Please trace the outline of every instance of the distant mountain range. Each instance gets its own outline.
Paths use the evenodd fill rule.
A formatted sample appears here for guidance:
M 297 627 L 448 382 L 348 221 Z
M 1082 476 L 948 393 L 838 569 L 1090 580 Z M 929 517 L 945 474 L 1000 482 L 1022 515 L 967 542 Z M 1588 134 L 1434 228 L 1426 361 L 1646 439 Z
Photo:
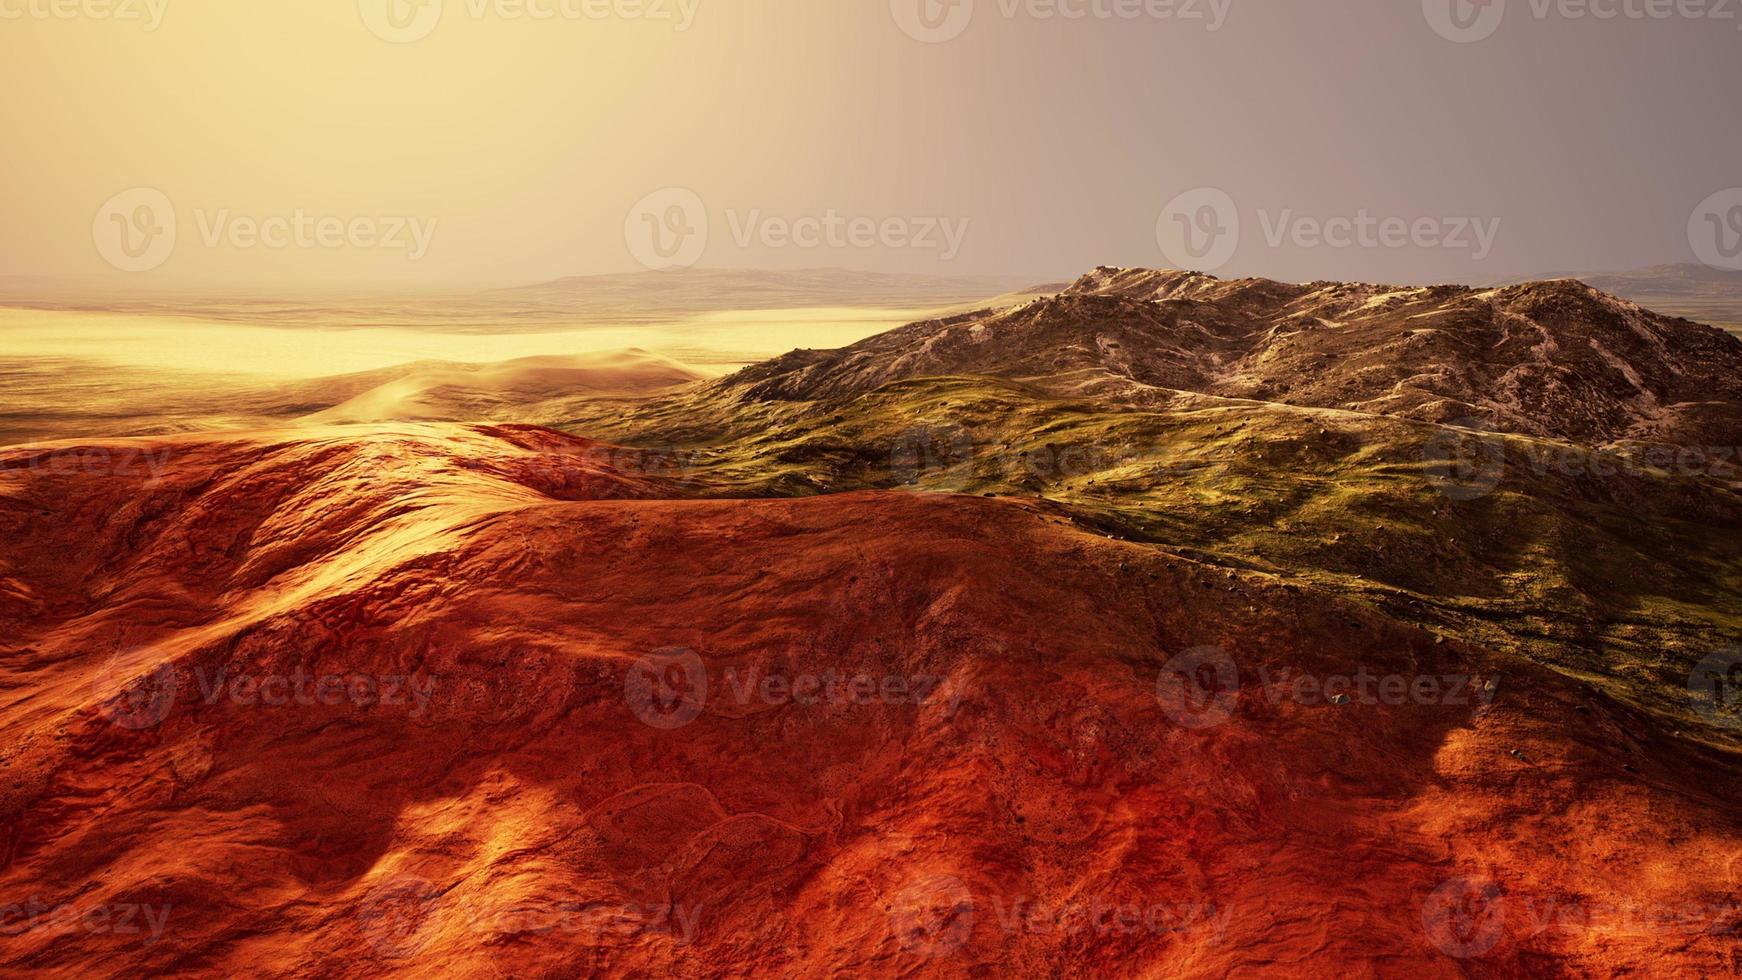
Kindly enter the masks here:
M 1028 382 L 1051 392 L 1135 407 L 1153 407 L 1181 392 L 1395 416 L 1439 423 L 1478 421 L 1497 430 L 1597 444 L 1626 440 L 1742 445 L 1742 342 L 1712 328 L 1659 315 L 1569 278 L 1483 290 L 1456 286 L 1401 287 L 1325 282 L 1297 285 L 1260 279 L 1222 280 L 1205 274 L 1103 267 L 1052 296 L 914 324 L 833 352 L 801 351 L 745 370 L 721 383 L 754 399 L 808 400 L 861 395 L 902 379 L 959 375 L 993 376 Z
M 482 298 L 491 302 L 508 302 L 535 310 L 580 312 L 594 315 L 613 314 L 626 319 L 703 313 L 721 310 L 786 309 L 813 307 L 903 307 L 928 309 L 981 301 L 1031 285 L 1028 281 L 1009 277 L 940 276 L 865 272 L 837 269 L 817 269 L 784 271 L 693 269 L 685 270 L 571 277 L 534 285 L 493 291 Z
M 1027 290 L 1033 280 L 1014 277 L 921 275 L 829 269 L 783 270 L 696 269 L 567 277 L 537 284 L 488 289 L 440 285 L 325 290 L 284 287 L 250 291 L 107 279 L 74 280 L 0 277 L 0 306 L 202 317 L 263 325 L 368 326 L 387 324 L 457 331 L 532 330 L 600 321 L 615 323 L 660 322 L 719 312 L 824 308 L 877 308 L 920 312 L 983 304 L 993 297 Z
M 1672 264 L 1624 272 L 1576 274 L 1572 276 L 1598 289 L 1638 303 L 1659 312 L 1680 316 L 1721 327 L 1734 333 L 1742 333 L 1742 273 L 1716 269 L 1696 264 Z
M 422 328 L 485 331 L 495 328 L 536 329 L 543 322 L 667 320 L 721 311 L 872 307 L 915 310 L 961 310 L 1061 291 L 1064 283 L 1040 284 L 1031 278 L 1003 276 L 951 276 L 864 272 L 841 269 L 770 270 L 696 269 L 687 270 L 575 276 L 534 284 L 484 290 L 449 287 L 395 287 L 372 294 L 366 289 L 301 293 L 287 286 L 266 291 L 215 290 L 100 279 L 0 277 L 0 306 L 190 315 L 265 324 L 414 324 Z M 1684 263 L 1623 272 L 1581 273 L 1508 280 L 1497 285 L 1516 285 L 1569 277 L 1654 310 L 1742 333 L 1742 274 Z

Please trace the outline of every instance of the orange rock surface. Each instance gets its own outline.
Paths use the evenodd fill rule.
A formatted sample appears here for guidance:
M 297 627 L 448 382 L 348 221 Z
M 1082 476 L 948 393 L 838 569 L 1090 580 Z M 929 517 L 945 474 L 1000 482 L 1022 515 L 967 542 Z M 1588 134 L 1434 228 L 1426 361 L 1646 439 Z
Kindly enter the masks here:
M 409 425 L 171 438 L 0 451 L 0 970 L 11 975 L 401 976 L 1364 976 L 1722 975 L 1742 965 L 1738 790 L 1728 760 L 1555 674 L 1436 637 L 1342 601 L 1091 533 L 1037 502 L 874 492 L 792 500 L 711 500 L 627 469 L 620 451 L 535 428 Z

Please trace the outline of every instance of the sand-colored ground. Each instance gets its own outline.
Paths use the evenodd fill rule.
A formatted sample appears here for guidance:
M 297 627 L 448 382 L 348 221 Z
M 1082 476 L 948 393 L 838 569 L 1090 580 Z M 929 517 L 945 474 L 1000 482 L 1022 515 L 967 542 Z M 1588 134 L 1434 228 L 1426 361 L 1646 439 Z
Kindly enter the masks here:
M 559 419 L 561 395 L 572 395 L 645 393 L 660 380 L 675 383 L 719 374 L 798 348 L 837 348 L 909 321 L 924 311 L 879 308 L 814 308 L 713 311 L 652 323 L 614 323 L 557 315 L 520 320 L 505 314 L 456 325 L 413 305 L 372 317 L 309 306 L 288 312 L 171 315 L 160 311 L 109 311 L 0 307 L 0 377 L 5 378 L 6 404 L 0 411 L 0 444 L 100 435 L 121 435 L 280 425 L 312 414 L 318 421 L 395 419 L 490 420 L 502 406 L 518 406 L 516 418 Z M 661 367 L 614 382 L 605 377 L 629 349 Z

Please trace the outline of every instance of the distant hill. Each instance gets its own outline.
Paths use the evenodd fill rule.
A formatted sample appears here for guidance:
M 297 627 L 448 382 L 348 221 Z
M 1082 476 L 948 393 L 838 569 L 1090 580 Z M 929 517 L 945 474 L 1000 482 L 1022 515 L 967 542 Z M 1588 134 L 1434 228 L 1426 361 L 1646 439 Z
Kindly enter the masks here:
M 1624 272 L 1577 274 L 1572 276 L 1598 289 L 1640 304 L 1657 311 L 1719 326 L 1733 333 L 1742 333 L 1742 273 L 1716 269 L 1696 264 L 1671 264 Z
M 366 423 L 394 421 L 478 421 L 537 412 L 544 403 L 576 398 L 601 399 L 637 397 L 697 380 L 702 376 L 675 362 L 637 349 L 610 353 L 530 357 L 492 364 L 421 362 L 363 376 L 342 377 L 308 382 L 295 388 L 311 400 L 332 401 L 332 406 L 305 416 L 305 424 Z M 382 378 L 382 382 L 352 395 L 354 377 Z
M 551 329 L 589 322 L 662 322 L 727 311 L 827 308 L 894 309 L 916 313 L 945 311 L 989 305 L 1002 294 L 1026 295 L 1034 280 L 1016 277 L 937 276 L 821 269 L 783 271 L 697 269 L 579 276 L 528 285 L 489 289 L 446 285 L 320 290 L 279 287 L 264 290 L 204 289 L 100 280 L 0 278 L 0 307 L 191 316 L 272 326 L 370 327 L 392 325 L 453 332 Z
M 1286 284 L 1262 279 L 1224 280 L 1198 273 L 1102 267 L 1054 296 L 912 324 L 834 352 L 800 351 L 748 369 L 722 382 L 754 400 L 807 400 L 864 394 L 899 380 L 973 374 L 1029 382 L 1051 392 L 1132 407 L 1149 407 L 1180 392 L 1394 416 L 1439 423 L 1478 418 L 1497 430 L 1597 444 L 1623 440 L 1742 445 L 1742 343 L 1713 329 L 1665 317 L 1571 279 L 1482 290 L 1458 286 L 1400 287 L 1353 283 Z
M 781 271 L 694 269 L 690 270 L 571 277 L 540 284 L 492 291 L 480 298 L 487 302 L 509 303 L 540 311 L 559 311 L 640 319 L 730 309 L 788 309 L 812 307 L 895 307 L 938 308 L 980 301 L 1028 286 L 1029 281 L 1005 277 L 954 277 L 878 273 L 833 269 Z

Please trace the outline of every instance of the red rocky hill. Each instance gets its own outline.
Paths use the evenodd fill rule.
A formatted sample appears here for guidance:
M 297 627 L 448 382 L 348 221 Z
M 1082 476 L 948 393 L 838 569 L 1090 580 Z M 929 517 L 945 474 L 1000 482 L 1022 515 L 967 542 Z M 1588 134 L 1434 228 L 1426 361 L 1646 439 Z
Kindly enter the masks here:
M 0 896 L 0 968 L 13 975 L 521 976 L 672 975 L 1398 976 L 1717 975 L 1735 967 L 1741 802 L 1730 755 L 1691 741 L 1559 674 L 1442 638 L 1343 600 L 1089 532 L 1045 502 L 862 492 L 801 500 L 702 500 L 691 487 L 636 473 L 630 453 L 532 428 L 405 425 L 0 450 Z M 1146 303 L 1085 294 L 1064 303 Z

